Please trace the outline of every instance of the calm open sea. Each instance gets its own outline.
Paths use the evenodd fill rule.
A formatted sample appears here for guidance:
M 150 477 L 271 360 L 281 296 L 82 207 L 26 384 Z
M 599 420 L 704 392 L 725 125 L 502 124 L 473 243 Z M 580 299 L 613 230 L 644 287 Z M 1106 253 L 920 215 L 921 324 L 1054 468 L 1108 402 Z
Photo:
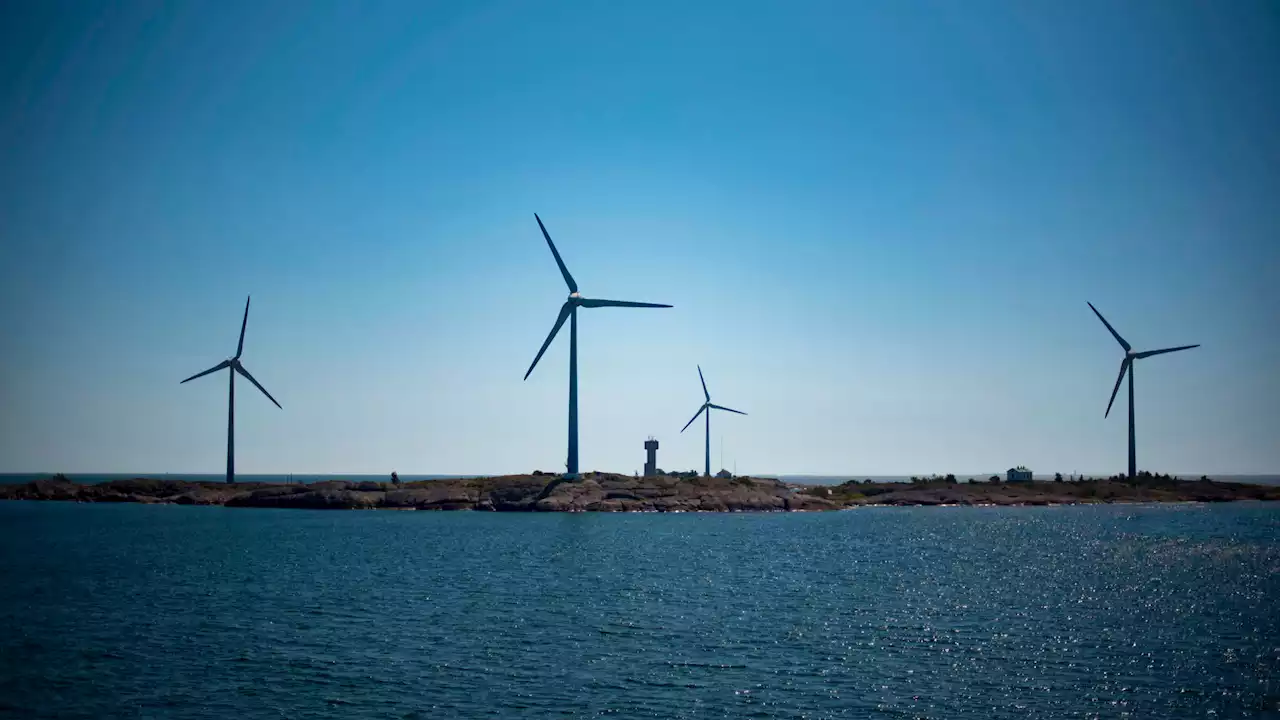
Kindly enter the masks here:
M 627 718 L 1041 718 L 1074 717 L 1199 718 L 1275 717 L 1280 711 L 1280 507 L 1260 504 L 1012 508 L 882 508 L 823 514 L 524 514 L 262 510 L 175 506 L 0 502 L 0 715 L 25 718 L 391 718 L 596 716 Z

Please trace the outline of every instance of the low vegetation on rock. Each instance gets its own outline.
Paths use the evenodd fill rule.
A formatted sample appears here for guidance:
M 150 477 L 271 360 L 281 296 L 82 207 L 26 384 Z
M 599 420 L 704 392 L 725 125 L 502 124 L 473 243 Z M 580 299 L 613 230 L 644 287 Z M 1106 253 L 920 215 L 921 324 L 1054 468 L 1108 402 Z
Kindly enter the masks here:
M 1131 480 L 1122 475 L 1101 479 L 1006 482 L 993 475 L 985 482 L 958 483 L 953 476 L 912 479 L 911 483 L 871 483 L 852 481 L 837 486 L 805 488 L 802 492 L 829 499 L 845 507 L 865 505 L 1035 505 L 1170 502 L 1222 502 L 1248 500 L 1280 501 L 1280 487 L 1238 483 L 1215 482 L 1204 477 L 1196 481 L 1183 480 L 1170 476 L 1143 472 Z

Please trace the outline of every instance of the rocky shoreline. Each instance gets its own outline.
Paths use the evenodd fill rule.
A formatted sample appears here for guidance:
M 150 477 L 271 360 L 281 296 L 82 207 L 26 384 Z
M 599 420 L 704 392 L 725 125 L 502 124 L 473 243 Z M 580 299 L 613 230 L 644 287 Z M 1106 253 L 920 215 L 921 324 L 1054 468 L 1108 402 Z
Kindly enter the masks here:
M 577 482 L 566 482 L 549 475 L 527 475 L 414 482 L 396 485 L 390 483 L 333 481 L 292 485 L 253 483 L 233 484 L 140 478 L 87 485 L 56 478 L 19 485 L 0 486 L 0 499 L 96 502 L 127 502 L 269 508 L 325 509 L 464 510 L 511 512 L 622 511 L 694 512 L 698 511 L 741 512 L 819 510 L 839 509 L 834 501 L 795 491 L 777 480 L 745 478 L 687 478 L 665 477 L 639 478 L 590 472 Z
M 1280 501 L 1280 487 L 1154 477 L 1067 482 L 959 483 L 936 480 L 910 484 L 851 482 L 835 486 L 800 486 L 766 478 L 716 478 L 636 477 L 588 472 L 579 482 L 567 482 L 542 474 L 415 482 L 396 485 L 390 483 L 331 481 L 302 485 L 252 483 L 234 484 L 139 478 L 90 485 L 73 483 L 61 476 L 18 485 L 0 485 L 0 500 L 32 500 L 202 505 L 234 507 L 321 509 L 457 510 L 512 512 L 768 512 L 837 510 L 861 506 L 1022 505 L 1176 502 Z

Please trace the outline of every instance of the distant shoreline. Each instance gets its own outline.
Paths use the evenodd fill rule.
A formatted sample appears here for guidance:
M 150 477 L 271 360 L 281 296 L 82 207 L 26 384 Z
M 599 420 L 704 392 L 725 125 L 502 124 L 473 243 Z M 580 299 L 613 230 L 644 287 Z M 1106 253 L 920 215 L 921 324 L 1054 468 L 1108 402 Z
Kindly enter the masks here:
M 461 510 L 512 512 L 740 512 L 829 511 L 865 506 L 1032 506 L 1085 504 L 1280 501 L 1280 487 L 1206 480 L 1185 481 L 1163 476 L 1066 482 L 1056 481 L 961 483 L 936 478 L 910 484 L 849 482 L 838 485 L 804 485 L 767 478 L 681 478 L 666 476 L 641 478 L 589 472 L 574 483 L 543 474 L 407 482 L 397 485 L 380 482 L 325 481 L 307 484 L 197 482 L 148 478 L 115 480 L 94 484 L 74 483 L 62 475 L 21 484 L 0 485 L 0 500 L 27 500 L 196 505 L 269 508 L 324 509 Z

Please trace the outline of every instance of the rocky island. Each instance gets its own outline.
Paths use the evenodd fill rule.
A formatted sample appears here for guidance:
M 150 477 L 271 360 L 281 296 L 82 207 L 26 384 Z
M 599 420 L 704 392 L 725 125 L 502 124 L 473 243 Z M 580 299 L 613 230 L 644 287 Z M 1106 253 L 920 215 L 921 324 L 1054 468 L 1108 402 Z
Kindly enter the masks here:
M 0 486 L 0 499 L 203 505 L 234 507 L 320 509 L 453 510 L 536 512 L 624 511 L 711 512 L 825 511 L 872 505 L 1037 505 L 1170 502 L 1280 501 L 1280 487 L 1198 480 L 1186 481 L 1160 475 L 1065 482 L 956 482 L 954 478 L 933 478 L 911 483 L 877 483 L 853 481 L 833 486 L 796 485 L 769 478 L 733 477 L 635 477 L 603 473 L 587 473 L 575 483 L 540 474 L 398 483 L 328 481 L 309 484 L 225 483 L 139 478 L 94 484 L 77 484 L 60 475 L 27 483 Z

